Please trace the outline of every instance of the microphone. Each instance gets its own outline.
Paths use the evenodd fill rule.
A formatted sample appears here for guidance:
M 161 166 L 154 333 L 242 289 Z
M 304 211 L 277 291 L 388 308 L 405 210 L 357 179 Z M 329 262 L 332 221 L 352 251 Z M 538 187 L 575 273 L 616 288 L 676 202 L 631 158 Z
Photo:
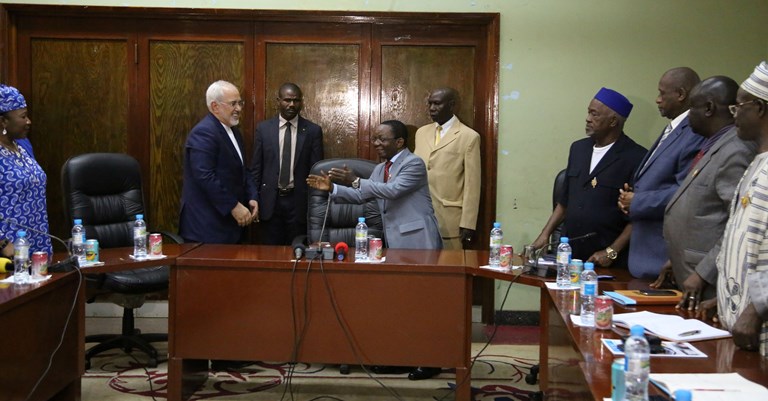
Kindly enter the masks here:
M 577 241 L 581 240 L 597 235 L 597 233 L 595 232 L 591 232 L 580 236 L 571 238 L 569 236 L 569 242 Z M 539 249 L 539 254 L 543 250 L 550 247 L 550 246 L 559 244 L 561 240 L 557 240 L 546 244 L 546 245 Z
M 10 224 L 18 227 L 56 240 L 62 244 L 68 253 L 68 257 L 63 260 L 53 264 L 48 267 L 48 271 L 56 273 L 71 271 L 80 266 L 79 265 L 76 257 L 72 255 L 70 247 L 65 241 L 58 237 L 49 233 L 45 232 L 23 224 L 19 222 L 14 218 L 7 218 L 0 214 L 0 221 L 6 221 Z
M 337 255 L 337 260 L 341 261 L 344 260 L 349 248 L 347 244 L 344 242 L 338 242 L 335 247 L 335 251 Z
M 296 261 L 300 259 L 305 255 L 306 247 L 303 242 L 303 238 L 299 237 L 298 237 L 293 240 L 292 247 Z

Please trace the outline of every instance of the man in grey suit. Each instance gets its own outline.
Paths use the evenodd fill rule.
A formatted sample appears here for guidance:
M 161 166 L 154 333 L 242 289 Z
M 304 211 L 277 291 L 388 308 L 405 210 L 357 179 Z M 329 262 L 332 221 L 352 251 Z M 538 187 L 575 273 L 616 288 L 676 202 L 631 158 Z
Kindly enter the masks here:
M 385 243 L 388 248 L 433 249 L 442 249 L 442 242 L 433 208 L 428 184 L 426 167 L 422 160 L 407 149 L 407 129 L 402 122 L 394 120 L 382 122 L 374 131 L 373 144 L 380 157 L 387 160 L 375 167 L 369 179 L 362 179 L 355 176 L 347 167 L 332 168 L 326 175 L 309 175 L 306 182 L 312 187 L 320 190 L 331 191 L 334 202 L 360 204 L 375 198 L 381 211 L 385 234 Z
M 669 259 L 663 267 L 661 275 L 652 286 L 660 287 L 671 271 L 677 285 L 685 294 L 678 307 L 698 310 L 701 301 L 714 298 L 716 294 L 717 269 L 715 262 L 720 249 L 722 237 L 729 215 L 728 210 L 736 187 L 745 170 L 755 155 L 757 146 L 752 142 L 745 142 L 738 138 L 733 117 L 727 107 L 735 103 L 738 84 L 729 77 L 715 76 L 700 82 L 691 92 L 689 120 L 694 132 L 706 138 L 700 151 L 693 160 L 688 174 L 667 205 L 665 212 L 663 230 L 668 249 Z

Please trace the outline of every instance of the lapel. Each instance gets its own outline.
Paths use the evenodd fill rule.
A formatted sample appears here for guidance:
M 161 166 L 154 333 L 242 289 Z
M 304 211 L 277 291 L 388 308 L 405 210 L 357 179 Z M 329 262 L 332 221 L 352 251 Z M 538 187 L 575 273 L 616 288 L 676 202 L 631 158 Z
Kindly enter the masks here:
M 406 147 L 393 163 L 389 171 L 390 177 L 388 183 L 395 179 L 405 161 L 411 153 Z M 383 178 L 383 171 L 382 176 Z
M 213 121 L 213 123 L 217 128 L 225 147 L 228 149 L 234 159 L 234 160 L 241 161 L 240 166 L 243 164 L 238 153 L 229 137 L 228 133 L 222 124 L 213 114 L 209 114 Z M 239 147 L 242 153 L 243 148 L 242 139 L 239 133 L 239 130 L 235 127 L 231 127 L 232 130 Z
M 650 167 L 650 166 L 664 154 L 680 136 L 682 132 L 688 125 L 688 119 L 686 116 L 670 133 L 663 143 L 659 144 L 660 139 L 663 135 L 663 131 L 655 143 L 653 148 L 648 152 L 646 157 L 641 165 L 642 166 L 637 175 L 635 181 L 641 177 Z M 654 153 L 653 149 L 657 147 L 658 148 Z
M 588 183 L 602 171 L 618 160 L 619 160 L 621 151 L 624 147 L 624 134 L 621 135 L 596 166 L 594 170 L 590 173 L 589 170 L 591 162 L 591 152 L 589 153 L 590 157 L 586 158 L 586 165 L 584 166 L 586 174 L 586 180 L 582 184 Z
M 698 177 L 712 159 L 712 158 L 730 139 L 735 133 L 735 127 L 724 134 L 702 157 L 691 172 L 689 172 L 679 189 L 670 200 L 666 209 L 669 209 L 672 204 L 677 200 Z
M 445 133 L 437 145 L 434 145 L 434 135 L 431 142 L 432 151 L 435 151 L 447 146 L 452 142 L 458 139 L 458 137 L 461 127 L 461 123 L 457 118 L 456 123 L 454 123 L 449 131 Z M 436 131 L 436 125 L 433 130 Z
M 300 158 L 300 154 L 305 142 L 306 136 L 306 123 L 304 119 L 299 116 L 296 129 L 296 139 L 295 152 L 293 160 L 293 165 L 295 169 L 297 162 Z

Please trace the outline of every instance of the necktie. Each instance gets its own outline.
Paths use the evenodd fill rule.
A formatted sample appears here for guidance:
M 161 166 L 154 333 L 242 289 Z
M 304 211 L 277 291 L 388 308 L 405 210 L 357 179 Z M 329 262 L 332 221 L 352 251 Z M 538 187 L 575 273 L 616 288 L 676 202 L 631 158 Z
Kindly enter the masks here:
M 442 126 L 438 125 L 436 131 L 434 144 L 437 145 L 439 142 L 441 138 L 441 136 Z
M 384 173 L 384 182 L 387 183 L 389 178 L 390 178 L 390 168 L 393 163 L 391 161 L 387 161 L 385 164 Z
M 693 171 L 696 165 L 701 159 L 704 155 L 705 154 L 705 150 L 703 149 L 701 149 L 697 154 L 693 160 L 689 169 L 689 174 L 691 170 L 692 171 Z
M 279 185 L 280 188 L 287 188 L 290 182 L 291 160 L 292 141 L 291 134 L 291 124 L 292 123 L 288 122 L 285 129 L 282 153 L 280 172 Z

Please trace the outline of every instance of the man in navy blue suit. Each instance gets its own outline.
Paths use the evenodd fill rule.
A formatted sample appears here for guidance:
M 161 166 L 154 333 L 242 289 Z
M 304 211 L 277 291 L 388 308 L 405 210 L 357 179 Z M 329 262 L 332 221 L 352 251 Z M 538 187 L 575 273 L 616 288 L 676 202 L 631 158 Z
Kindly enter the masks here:
M 299 115 L 303 107 L 303 95 L 301 89 L 293 83 L 284 83 L 278 90 L 277 102 L 279 113 L 271 119 L 260 122 L 257 126 L 254 138 L 254 149 L 252 163 L 253 175 L 260 194 L 260 218 L 259 231 L 261 243 L 273 245 L 289 245 L 295 236 L 307 233 L 307 205 L 308 187 L 306 181 L 312 166 L 323 158 L 323 140 L 321 127 Z
M 231 83 L 224 81 L 217 81 L 210 85 L 206 93 L 206 102 L 210 112 L 191 131 L 186 139 L 183 172 L 183 184 L 181 204 L 179 233 L 186 241 L 209 243 L 238 243 L 244 241 L 246 234 L 245 228 L 258 217 L 258 190 L 244 162 L 242 137 L 237 127 L 244 102 L 241 98 L 238 89 Z
M 589 103 L 585 130 L 588 137 L 574 142 L 571 146 L 566 170 L 567 174 L 561 198 L 556 200 L 556 207 L 542 231 L 532 245 L 536 249 L 544 247 L 553 231 L 565 220 L 565 235 L 572 238 L 596 233 L 592 236 L 572 242 L 573 257 L 602 266 L 617 265 L 626 266 L 626 252 L 631 228 L 626 218 L 614 205 L 623 183 L 630 178 L 647 151 L 623 133 L 623 127 L 633 107 L 626 97 L 612 89 L 602 88 Z M 616 254 L 616 258 L 607 258 L 606 249 Z
M 680 67 L 668 70 L 660 79 L 658 87 L 659 94 L 656 100 L 661 116 L 671 120 L 649 151 L 635 173 L 631 182 L 625 184 L 619 199 L 619 206 L 629 217 L 632 224 L 631 240 L 629 251 L 629 268 L 632 275 L 639 278 L 656 278 L 668 258 L 667 246 L 663 236 L 663 224 L 664 212 L 668 203 L 688 174 L 691 164 L 706 138 L 693 132 L 688 120 L 690 92 L 700 81 L 698 74 L 690 68 Z

